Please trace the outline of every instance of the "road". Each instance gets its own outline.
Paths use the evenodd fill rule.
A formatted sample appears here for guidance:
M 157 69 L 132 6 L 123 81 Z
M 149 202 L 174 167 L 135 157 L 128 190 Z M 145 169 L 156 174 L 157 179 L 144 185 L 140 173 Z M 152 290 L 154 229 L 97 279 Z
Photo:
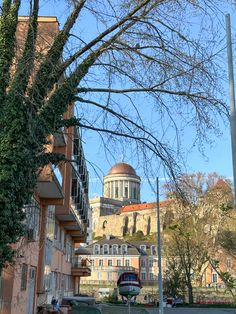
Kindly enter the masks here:
M 207 308 L 165 308 L 164 310 L 164 314 L 236 314 L 236 309 L 227 309 Z M 159 314 L 158 309 L 159 308 L 154 309 L 153 307 L 152 309 L 148 309 L 148 313 L 151 314 Z
M 224 308 L 226 309 L 218 308 L 220 309 L 214 308 L 164 308 L 164 314 L 236 314 L 236 309 L 230 309 Z M 102 313 L 103 314 L 129 314 L 128 307 L 126 306 L 105 305 L 101 307 Z M 159 314 L 159 310 L 158 308 L 134 307 L 136 306 L 132 307 L 131 308 L 130 314 Z

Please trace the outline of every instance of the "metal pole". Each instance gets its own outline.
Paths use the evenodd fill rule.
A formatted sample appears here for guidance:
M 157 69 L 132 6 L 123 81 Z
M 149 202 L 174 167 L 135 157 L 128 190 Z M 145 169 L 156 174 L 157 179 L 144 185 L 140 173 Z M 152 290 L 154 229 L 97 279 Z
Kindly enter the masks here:
M 233 169 L 234 191 L 234 204 L 236 201 L 236 121 L 235 100 L 235 94 L 234 83 L 233 62 L 232 50 L 231 31 L 230 18 L 230 14 L 226 14 L 226 25 L 227 45 L 228 67 L 229 86 L 230 106 L 230 119 L 231 137 L 232 157 Z
M 156 190 L 157 196 L 157 238 L 157 243 L 158 261 L 158 277 L 159 295 L 159 314 L 163 314 L 163 294 L 162 275 L 162 267 L 161 248 L 161 238 L 160 219 L 160 211 L 159 192 L 159 179 L 157 176 L 156 181 L 157 192 Z

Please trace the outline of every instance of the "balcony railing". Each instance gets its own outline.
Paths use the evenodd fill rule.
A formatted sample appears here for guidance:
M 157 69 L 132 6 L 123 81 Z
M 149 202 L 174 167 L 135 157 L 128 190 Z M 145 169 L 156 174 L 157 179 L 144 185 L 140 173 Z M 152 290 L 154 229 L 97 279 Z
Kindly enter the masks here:
M 90 261 L 86 258 L 83 258 L 81 259 L 77 257 L 74 257 L 72 263 L 72 267 L 71 271 L 73 276 L 75 276 L 82 277 L 82 276 L 86 277 L 91 275 L 91 265 Z
M 80 282 L 80 284 L 91 285 L 107 286 L 116 286 L 117 284 L 117 280 L 108 280 L 110 281 L 106 280 L 88 280 L 84 279 L 86 280 L 81 279 Z
M 83 258 L 81 259 L 77 257 L 74 257 L 72 261 L 72 267 L 90 267 L 91 269 L 91 263 L 87 258 Z
M 91 266 L 92 271 L 105 271 L 109 272 L 113 271 L 114 273 L 114 271 L 120 273 L 127 271 L 137 271 L 135 272 L 139 271 L 134 267 L 128 266 Z

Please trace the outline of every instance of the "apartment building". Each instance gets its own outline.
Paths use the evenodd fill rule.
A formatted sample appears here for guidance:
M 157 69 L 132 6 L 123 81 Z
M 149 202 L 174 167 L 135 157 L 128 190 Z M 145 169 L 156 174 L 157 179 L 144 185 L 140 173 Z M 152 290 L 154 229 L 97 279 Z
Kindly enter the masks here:
M 70 162 L 61 163 L 57 168 L 50 164 L 39 170 L 37 186 L 30 204 L 23 207 L 26 214 L 26 234 L 17 244 L 13 245 L 16 252 L 14 264 L 6 266 L 0 277 L 0 314 L 32 314 L 36 312 L 37 305 L 51 302 L 52 297 L 61 298 L 68 295 L 72 295 L 77 291 L 76 284 L 81 276 L 90 276 L 90 268 L 77 262 L 74 252 L 76 245 L 86 242 L 87 233 L 89 204 L 88 199 L 88 174 L 79 131 L 77 127 L 62 129 L 49 137 L 48 152 L 62 152 Z M 49 48 L 58 31 L 58 23 L 56 17 L 39 17 L 38 48 L 42 53 Z M 22 16 L 19 21 L 17 37 L 20 38 L 24 36 L 27 25 L 27 18 Z M 74 115 L 74 107 L 71 103 L 68 110 L 63 118 L 69 118 Z

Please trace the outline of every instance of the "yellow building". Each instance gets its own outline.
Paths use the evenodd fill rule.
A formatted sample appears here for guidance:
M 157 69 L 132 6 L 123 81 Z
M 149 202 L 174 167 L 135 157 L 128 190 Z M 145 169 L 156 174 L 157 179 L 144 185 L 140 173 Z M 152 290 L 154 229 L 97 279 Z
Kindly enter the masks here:
M 91 276 L 82 278 L 80 282 L 84 287 L 84 289 L 87 289 L 89 285 L 94 286 L 98 286 L 101 288 L 109 286 L 115 287 L 120 274 L 126 271 L 135 271 L 139 276 L 143 286 L 156 286 L 158 269 L 157 260 L 157 250 L 156 245 L 152 245 L 147 241 L 143 241 L 129 242 L 113 236 L 107 236 L 107 237 L 95 242 L 85 248 L 91 253 L 86 257 L 90 260 L 91 266 Z

